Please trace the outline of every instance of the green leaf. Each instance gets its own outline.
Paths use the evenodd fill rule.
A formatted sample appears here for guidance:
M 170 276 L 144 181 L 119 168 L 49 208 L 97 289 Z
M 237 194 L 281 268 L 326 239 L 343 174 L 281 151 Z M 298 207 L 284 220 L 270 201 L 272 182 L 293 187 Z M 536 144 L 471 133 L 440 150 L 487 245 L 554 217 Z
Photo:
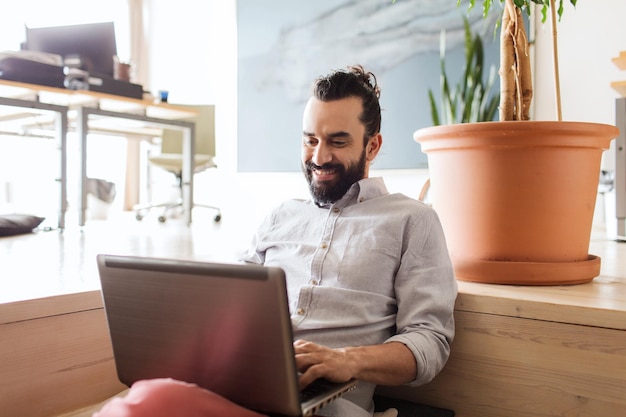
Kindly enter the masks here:
M 432 90 L 429 89 L 428 93 L 431 113 L 431 117 L 433 122 L 433 125 L 441 125 L 437 109 L 437 105 Z
M 461 78 L 453 88 L 446 72 L 445 51 L 445 31 L 441 31 L 440 44 L 440 111 L 433 93 L 430 89 L 428 95 L 431 111 L 432 125 L 488 121 L 494 120 L 499 102 L 499 93 L 490 98 L 490 93 L 497 77 L 495 66 L 491 66 L 488 78 L 484 82 L 484 48 L 482 40 L 479 35 L 474 36 L 471 31 L 471 27 L 467 18 L 464 18 L 464 32 L 465 62 L 462 69 Z

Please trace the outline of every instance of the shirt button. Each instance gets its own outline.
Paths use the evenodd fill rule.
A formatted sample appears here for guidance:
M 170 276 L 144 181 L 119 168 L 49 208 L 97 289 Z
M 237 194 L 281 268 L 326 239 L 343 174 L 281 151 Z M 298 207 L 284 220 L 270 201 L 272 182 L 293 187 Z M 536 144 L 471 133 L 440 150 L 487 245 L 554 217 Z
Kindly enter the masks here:
M 361 203 L 365 201 L 365 198 L 361 197 L 360 197 L 358 201 Z
M 311 285 L 315 286 L 319 285 L 319 281 L 315 280 L 312 280 L 311 283 Z
M 303 308 L 299 308 L 296 310 L 296 314 L 299 315 L 304 315 L 305 311 Z
M 342 210 L 340 208 L 336 207 L 334 209 L 333 207 L 333 211 L 334 213 L 338 213 Z
M 325 249 L 328 247 L 327 243 L 323 242 L 325 243 L 321 243 L 320 248 Z

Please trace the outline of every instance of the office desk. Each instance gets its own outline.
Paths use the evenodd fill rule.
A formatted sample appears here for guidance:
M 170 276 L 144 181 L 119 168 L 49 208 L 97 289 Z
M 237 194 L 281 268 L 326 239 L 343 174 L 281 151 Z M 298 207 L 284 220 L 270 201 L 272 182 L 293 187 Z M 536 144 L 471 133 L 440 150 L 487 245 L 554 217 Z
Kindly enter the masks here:
M 84 90 L 71 90 L 4 80 L 0 80 L 0 105 L 16 108 L 29 108 L 56 113 L 56 119 L 51 122 L 51 129 L 55 128 L 60 152 L 60 171 L 59 178 L 61 199 L 58 226 L 64 229 L 67 206 L 67 131 L 72 130 L 77 133 L 79 140 L 80 163 L 79 174 L 79 227 L 86 223 L 87 195 L 87 137 L 90 131 L 99 131 L 126 134 L 156 136 L 155 129 L 168 128 L 183 131 L 183 155 L 182 190 L 183 206 L 187 223 L 192 222 L 194 154 L 195 123 L 181 119 L 195 116 L 194 110 L 165 103 L 156 103 L 152 100 L 137 99 Z M 20 112 L 8 117 L 15 119 L 20 117 Z

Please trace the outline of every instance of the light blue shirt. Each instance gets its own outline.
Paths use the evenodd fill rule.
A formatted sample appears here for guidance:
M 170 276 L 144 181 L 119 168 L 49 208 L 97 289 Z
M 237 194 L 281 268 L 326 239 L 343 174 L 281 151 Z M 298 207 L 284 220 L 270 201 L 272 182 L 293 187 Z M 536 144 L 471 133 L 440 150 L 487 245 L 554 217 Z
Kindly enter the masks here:
M 428 382 L 442 369 L 448 358 L 454 331 L 453 309 L 457 288 L 440 221 L 432 208 L 401 194 L 389 194 L 381 178 L 368 178 L 355 183 L 342 199 L 327 207 L 319 207 L 311 201 L 291 200 L 282 204 L 269 215 L 259 228 L 248 251 L 243 257 L 243 261 L 282 267 L 286 272 L 290 309 L 295 338 L 308 340 L 330 347 L 359 346 L 397 341 L 406 345 L 414 354 L 417 364 L 417 377 L 411 385 L 419 385 Z M 372 396 L 376 386 L 360 381 L 357 389 L 320 411 L 320 415 L 347 417 L 370 416 L 373 411 Z

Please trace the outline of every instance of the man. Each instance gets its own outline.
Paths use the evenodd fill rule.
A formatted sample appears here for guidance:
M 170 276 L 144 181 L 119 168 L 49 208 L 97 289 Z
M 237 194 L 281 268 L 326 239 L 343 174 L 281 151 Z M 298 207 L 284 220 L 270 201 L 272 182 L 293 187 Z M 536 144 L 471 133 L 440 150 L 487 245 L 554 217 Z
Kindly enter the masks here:
M 446 364 L 454 331 L 453 307 L 457 289 L 441 226 L 435 212 L 425 205 L 400 194 L 389 194 L 381 178 L 368 178 L 370 166 L 381 148 L 379 90 L 374 75 L 357 66 L 319 78 L 304 111 L 302 141 L 302 168 L 310 187 L 311 201 L 287 201 L 271 213 L 257 231 L 250 248 L 243 257 L 243 261 L 282 267 L 286 272 L 293 329 L 297 339 L 294 343 L 302 388 L 321 377 L 337 382 L 359 379 L 357 388 L 319 411 L 319 415 L 342 417 L 371 417 L 374 409 L 372 398 L 376 385 L 422 384 L 431 380 Z M 110 402 L 98 417 L 137 417 L 165 415 L 180 404 L 186 404 L 186 416 L 218 415 L 244 417 L 260 417 L 217 396 L 179 381 L 155 380 L 135 384 L 126 398 Z
M 401 194 L 389 194 L 381 178 L 368 178 L 370 166 L 382 147 L 379 88 L 373 74 L 356 65 L 317 79 L 311 96 L 304 110 L 302 141 L 302 169 L 308 182 L 312 199 L 308 201 L 287 201 L 275 210 L 260 227 L 244 260 L 282 268 L 286 271 L 295 342 L 296 361 L 301 373 L 300 383 L 302 387 L 321 377 L 338 382 L 355 378 L 359 380 L 358 388 L 320 411 L 319 415 L 360 417 L 373 415 L 372 397 L 376 385 L 422 384 L 431 380 L 446 363 L 454 332 L 453 307 L 457 289 L 441 226 L 434 210 Z

